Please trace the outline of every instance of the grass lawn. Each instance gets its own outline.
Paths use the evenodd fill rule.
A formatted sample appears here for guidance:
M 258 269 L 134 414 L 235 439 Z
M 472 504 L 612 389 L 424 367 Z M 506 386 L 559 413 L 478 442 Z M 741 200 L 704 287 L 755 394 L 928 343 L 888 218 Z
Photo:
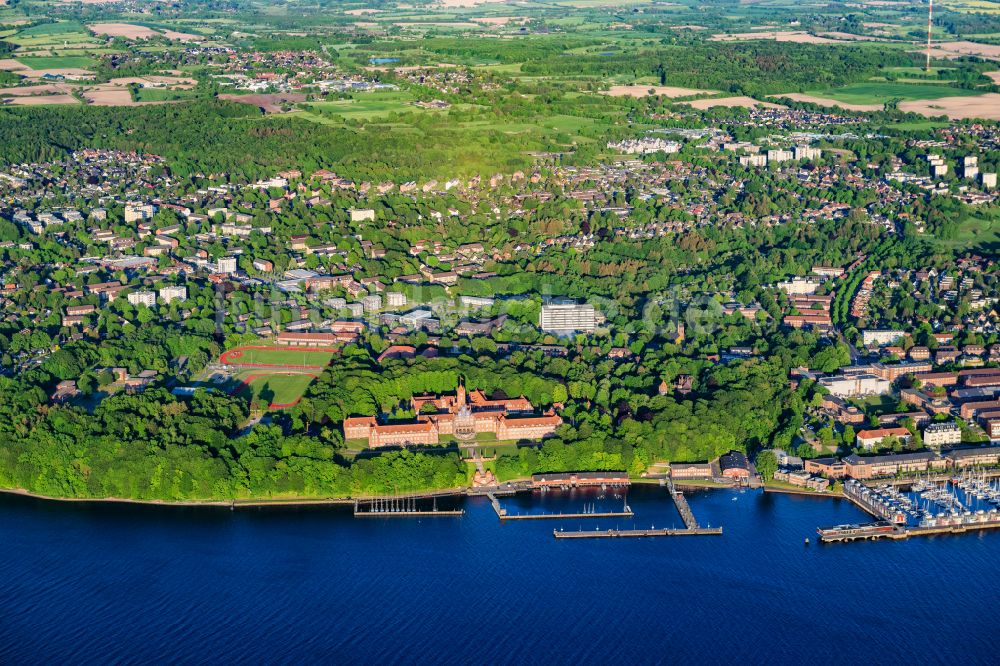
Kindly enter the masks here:
M 256 349 L 250 348 L 239 348 L 222 353 L 220 363 L 229 363 L 237 365 L 254 365 L 296 367 L 318 368 L 327 367 L 335 352 L 331 350 Z
M 871 82 L 854 84 L 837 88 L 810 92 L 809 94 L 833 99 L 841 102 L 853 104 L 878 104 L 883 103 L 890 99 L 897 98 L 905 100 L 936 99 L 953 96 L 971 96 L 981 94 L 980 92 L 950 87 L 945 85 L 929 83 L 911 84 L 904 83 Z
M 336 118 L 360 120 L 370 120 L 388 117 L 391 113 L 408 112 L 425 112 L 425 110 L 412 105 L 413 97 L 408 93 L 397 91 L 361 93 L 353 99 L 326 101 L 310 102 L 303 105 L 307 111 L 316 115 Z
M 248 399 L 257 398 L 264 402 L 279 408 L 292 405 L 300 399 L 314 378 L 307 374 L 278 374 L 254 375 L 248 372 L 248 377 L 253 377 L 240 393 Z
M 57 69 L 68 68 L 88 68 L 93 66 L 95 62 L 92 58 L 85 56 L 57 56 L 53 57 L 26 57 L 18 58 L 18 61 L 33 70 Z

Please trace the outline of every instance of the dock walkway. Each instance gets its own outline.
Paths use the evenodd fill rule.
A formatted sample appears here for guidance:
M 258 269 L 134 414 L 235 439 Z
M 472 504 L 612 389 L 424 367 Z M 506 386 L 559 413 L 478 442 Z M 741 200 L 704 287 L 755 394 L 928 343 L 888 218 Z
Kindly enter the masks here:
M 661 529 L 644 529 L 622 530 L 618 529 L 583 531 L 563 531 L 553 530 L 553 536 L 557 539 L 581 539 L 604 538 L 634 538 L 680 536 L 722 535 L 723 531 L 721 527 L 709 528 Z
M 682 492 L 676 490 L 671 480 L 667 479 L 666 485 L 681 517 L 685 525 L 688 530 L 694 530 L 699 529 L 699 525 L 692 512 L 688 503 Z

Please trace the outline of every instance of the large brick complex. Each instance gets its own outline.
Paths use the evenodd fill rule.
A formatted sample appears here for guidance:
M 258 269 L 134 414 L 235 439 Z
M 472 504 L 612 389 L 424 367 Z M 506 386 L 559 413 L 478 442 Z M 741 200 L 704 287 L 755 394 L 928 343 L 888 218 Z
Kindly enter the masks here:
M 435 396 L 415 396 L 412 400 L 414 411 L 419 415 L 413 422 L 398 424 L 380 424 L 374 416 L 346 418 L 343 423 L 345 439 L 367 439 L 370 448 L 390 446 L 427 445 L 440 443 L 440 436 L 473 437 L 479 433 L 492 433 L 500 440 L 540 440 L 553 433 L 563 420 L 552 411 L 537 415 L 533 404 L 524 397 L 496 400 L 488 399 L 482 391 L 467 393 L 464 386 L 460 385 L 455 395 Z

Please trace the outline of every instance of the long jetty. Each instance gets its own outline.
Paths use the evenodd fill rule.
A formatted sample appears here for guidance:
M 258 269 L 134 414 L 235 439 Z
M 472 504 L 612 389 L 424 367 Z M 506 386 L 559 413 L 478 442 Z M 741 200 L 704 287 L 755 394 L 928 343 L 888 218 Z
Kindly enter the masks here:
M 679 536 L 723 535 L 722 527 L 704 528 L 669 529 L 638 529 L 624 530 L 618 529 L 583 531 L 565 531 L 553 530 L 553 536 L 557 539 L 582 539 L 605 538 L 633 538 Z
M 700 527 L 692 512 L 688 503 L 682 492 L 677 490 L 670 479 L 666 479 L 666 484 L 677 509 L 685 525 L 688 530 L 696 530 Z

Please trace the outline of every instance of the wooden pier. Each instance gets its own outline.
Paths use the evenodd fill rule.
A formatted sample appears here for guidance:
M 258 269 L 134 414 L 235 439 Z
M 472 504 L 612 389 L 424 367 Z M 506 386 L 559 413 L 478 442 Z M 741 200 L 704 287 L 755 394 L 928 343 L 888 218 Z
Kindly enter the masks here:
M 724 530 L 720 527 L 709 528 L 659 529 L 637 529 L 625 530 L 617 529 L 586 531 L 565 531 L 553 530 L 553 536 L 557 539 L 582 539 L 605 538 L 648 538 L 653 537 L 722 535 Z
M 688 530 L 695 530 L 700 528 L 686 499 L 681 491 L 676 490 L 671 480 L 667 479 L 666 484 L 672 498 L 678 511 L 685 525 Z

